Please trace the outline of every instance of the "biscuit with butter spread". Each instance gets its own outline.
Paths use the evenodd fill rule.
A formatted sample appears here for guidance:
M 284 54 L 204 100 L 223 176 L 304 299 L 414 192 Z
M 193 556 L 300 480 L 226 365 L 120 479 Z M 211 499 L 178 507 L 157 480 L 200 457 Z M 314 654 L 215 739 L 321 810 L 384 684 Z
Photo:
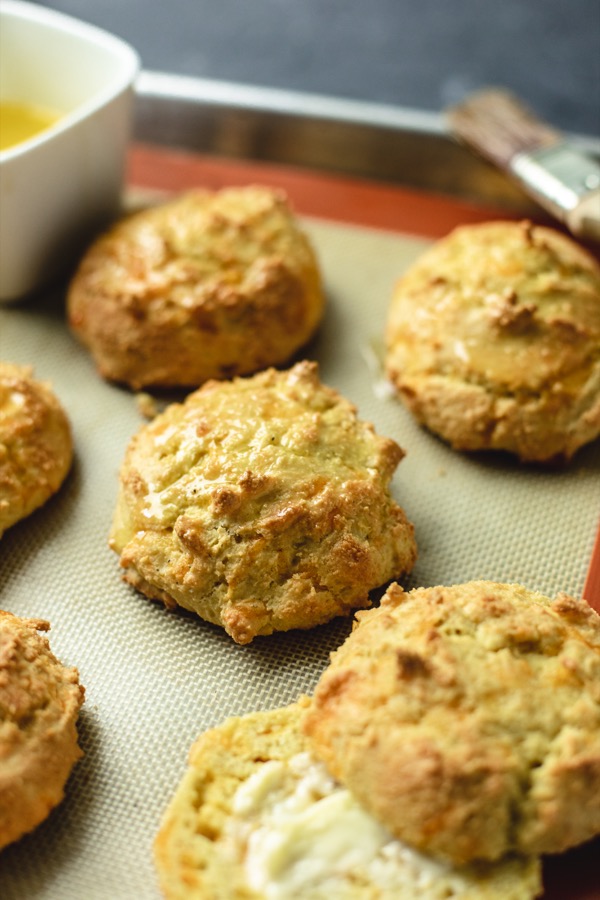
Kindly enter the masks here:
M 84 688 L 80 685 L 77 670 L 63 665 L 52 653 L 47 639 L 37 632 L 49 630 L 49 624 L 43 620 L 21 618 L 0 609 L 0 849 L 35 828 L 63 798 L 65 785 L 73 767 L 82 754 L 78 744 L 76 722 L 84 697 Z
M 73 446 L 70 426 L 66 413 L 49 385 L 32 378 L 32 368 L 0 361 L 0 538 L 6 529 L 27 516 L 45 503 L 60 488 L 71 466 L 73 455 Z
M 496 860 L 512 852 L 530 855 L 561 852 L 600 833 L 600 616 L 584 601 L 560 594 L 553 600 L 521 586 L 481 581 L 447 587 L 420 588 L 407 593 L 392 584 L 377 609 L 357 613 L 357 624 L 320 679 L 305 725 L 315 753 L 332 773 L 396 837 L 423 852 L 461 864 L 477 859 Z
M 551 229 L 515 222 L 493 222 L 460 227 L 421 256 L 398 282 L 392 298 L 386 329 L 386 370 L 401 399 L 418 420 L 457 449 L 466 451 L 507 450 L 527 462 L 570 458 L 582 446 L 600 435 L 600 265 L 571 239 Z
M 259 185 L 215 191 L 194 190 L 120 220 L 86 252 L 68 290 L 68 317 L 74 333 L 90 351 L 102 376 L 138 389 L 147 386 L 196 387 L 210 378 L 228 378 L 284 363 L 309 340 L 323 316 L 324 296 L 316 254 L 283 193 Z
M 390 481 L 404 453 L 394 441 L 377 435 L 371 425 L 360 420 L 350 402 L 320 382 L 316 363 L 302 362 L 283 372 L 270 369 L 252 377 L 223 382 L 211 381 L 189 396 L 184 404 L 174 404 L 140 431 L 130 443 L 121 470 L 119 495 L 110 540 L 111 547 L 119 554 L 125 580 L 148 596 L 173 607 L 177 604 L 224 628 L 237 643 L 248 643 L 256 636 L 298 628 L 307 629 L 369 604 L 369 591 L 411 570 L 417 556 L 413 528 L 390 493 Z
M 448 900 L 531 900 L 541 892 L 540 862 L 537 858 L 508 857 L 497 863 L 454 867 L 426 856 L 393 839 L 389 832 L 360 806 L 351 793 L 333 779 L 321 761 L 314 758 L 302 725 L 310 702 L 305 698 L 287 707 L 228 720 L 202 735 L 191 749 L 187 771 L 165 813 L 154 846 L 155 861 L 162 890 L 167 900 L 267 900 Z

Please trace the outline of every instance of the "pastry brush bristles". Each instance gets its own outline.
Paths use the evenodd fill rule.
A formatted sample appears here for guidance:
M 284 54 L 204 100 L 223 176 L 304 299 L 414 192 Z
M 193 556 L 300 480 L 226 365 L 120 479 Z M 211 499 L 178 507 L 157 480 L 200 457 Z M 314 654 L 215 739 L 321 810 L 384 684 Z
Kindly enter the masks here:
M 447 110 L 446 114 L 449 125 L 456 137 L 487 159 L 504 169 L 508 168 L 511 160 L 517 153 L 530 153 L 561 141 L 560 134 L 536 118 L 534 114 L 509 93 L 499 89 L 486 89 L 469 96 L 466 100 Z

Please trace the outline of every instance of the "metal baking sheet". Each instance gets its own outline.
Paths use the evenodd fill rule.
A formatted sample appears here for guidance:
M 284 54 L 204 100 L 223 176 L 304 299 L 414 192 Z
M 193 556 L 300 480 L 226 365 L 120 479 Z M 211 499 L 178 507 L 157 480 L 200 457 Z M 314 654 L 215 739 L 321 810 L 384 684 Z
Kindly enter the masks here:
M 184 769 L 188 749 L 199 733 L 230 715 L 282 705 L 312 690 L 331 652 L 350 630 L 350 620 L 338 620 L 319 629 L 260 638 L 248 647 L 237 647 L 221 630 L 185 613 L 168 613 L 121 582 L 117 558 L 106 545 L 116 495 L 118 471 L 128 439 L 144 423 L 133 393 L 100 380 L 86 351 L 69 335 L 64 316 L 64 284 L 20 305 L 0 309 L 0 357 L 34 365 L 37 376 L 50 380 L 72 419 L 76 450 L 75 465 L 61 492 L 42 509 L 7 532 L 0 544 L 0 605 L 20 615 L 49 619 L 52 650 L 67 664 L 78 666 L 87 696 L 80 720 L 80 740 L 86 755 L 74 770 L 64 803 L 37 830 L 0 854 L 0 897 L 4 900 L 122 900 L 159 898 L 150 851 L 161 815 Z M 319 361 L 322 380 L 343 392 L 380 433 L 394 437 L 407 452 L 393 481 L 393 493 L 414 523 L 420 556 L 406 587 L 484 578 L 520 582 L 552 595 L 560 590 L 582 594 L 593 546 L 598 510 L 600 442 L 585 447 L 568 468 L 554 470 L 523 466 L 507 458 L 459 455 L 420 428 L 383 385 L 379 364 L 383 324 L 393 282 L 430 241 L 415 235 L 305 218 L 324 272 L 328 303 L 324 324 L 303 355 Z M 141 80 L 135 137 L 191 150 L 225 154 L 224 135 L 246 133 L 237 150 L 273 159 L 291 118 L 299 131 L 318 133 L 326 118 L 318 104 L 313 117 L 303 103 L 261 112 L 241 103 L 241 87 L 232 108 L 223 98 L 231 86 L 214 85 L 211 102 L 152 92 Z M 593 863 L 598 841 L 546 864 L 547 898 L 581 900 L 594 896 Z M 379 129 L 379 124 L 357 118 L 342 127 Z M 275 143 L 259 137 L 273 114 Z M 195 141 L 188 147 L 182 135 L 191 116 Z M 199 128 L 206 115 L 214 126 L 212 134 Z
M 138 80 L 135 114 L 135 138 L 141 141 L 224 157 L 303 167 L 401 185 L 491 205 L 517 214 L 539 216 L 541 210 L 512 181 L 450 138 L 441 114 L 403 107 L 290 92 L 147 71 Z M 576 147 L 600 159 L 600 138 L 572 133 L 568 139 Z

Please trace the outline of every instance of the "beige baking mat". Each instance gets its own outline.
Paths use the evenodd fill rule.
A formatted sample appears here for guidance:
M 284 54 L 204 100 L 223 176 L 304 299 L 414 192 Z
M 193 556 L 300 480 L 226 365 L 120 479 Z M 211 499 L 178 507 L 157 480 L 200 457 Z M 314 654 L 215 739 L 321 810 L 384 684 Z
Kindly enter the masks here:
M 52 623 L 51 647 L 64 662 L 78 666 L 87 695 L 79 726 L 85 756 L 70 779 L 67 799 L 40 828 L 0 854 L 0 897 L 4 900 L 83 900 L 158 897 L 150 848 L 162 812 L 183 771 L 188 748 L 199 733 L 229 715 L 285 704 L 313 687 L 332 650 L 348 632 L 350 622 L 340 621 L 310 632 L 260 638 L 248 647 L 238 647 L 220 630 L 186 614 L 169 613 L 122 583 L 116 557 L 106 546 L 117 486 L 117 474 L 126 443 L 143 422 L 132 394 L 99 380 L 88 356 L 65 329 L 62 292 L 58 291 L 35 302 L 0 310 L 0 359 L 34 364 L 37 376 L 51 381 L 72 419 L 77 461 L 62 491 L 47 506 L 8 531 L 0 543 L 0 606 L 20 615 L 47 618 Z M 461 456 L 416 426 L 406 412 L 384 389 L 376 367 L 389 294 L 396 278 L 427 242 L 392 234 L 311 221 L 308 226 L 322 261 L 329 301 L 325 322 L 306 355 L 319 361 L 323 381 L 341 390 L 382 433 L 393 437 L 408 451 L 394 478 L 394 493 L 415 525 L 420 557 L 407 586 L 452 583 L 479 578 L 521 582 L 552 595 L 559 590 L 582 593 L 597 521 L 600 477 L 600 442 L 582 450 L 568 469 L 561 471 L 534 470 L 505 459 Z

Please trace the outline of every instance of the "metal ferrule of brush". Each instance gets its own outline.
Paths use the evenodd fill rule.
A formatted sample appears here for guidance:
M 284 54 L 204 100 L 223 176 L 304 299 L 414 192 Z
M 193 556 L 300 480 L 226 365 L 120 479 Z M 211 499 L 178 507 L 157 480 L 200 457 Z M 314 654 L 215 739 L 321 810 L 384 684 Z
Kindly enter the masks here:
M 509 169 L 546 208 L 568 224 L 576 233 L 592 235 L 600 226 L 600 166 L 588 157 L 582 155 L 570 145 L 561 142 L 530 152 L 516 153 L 509 162 Z

